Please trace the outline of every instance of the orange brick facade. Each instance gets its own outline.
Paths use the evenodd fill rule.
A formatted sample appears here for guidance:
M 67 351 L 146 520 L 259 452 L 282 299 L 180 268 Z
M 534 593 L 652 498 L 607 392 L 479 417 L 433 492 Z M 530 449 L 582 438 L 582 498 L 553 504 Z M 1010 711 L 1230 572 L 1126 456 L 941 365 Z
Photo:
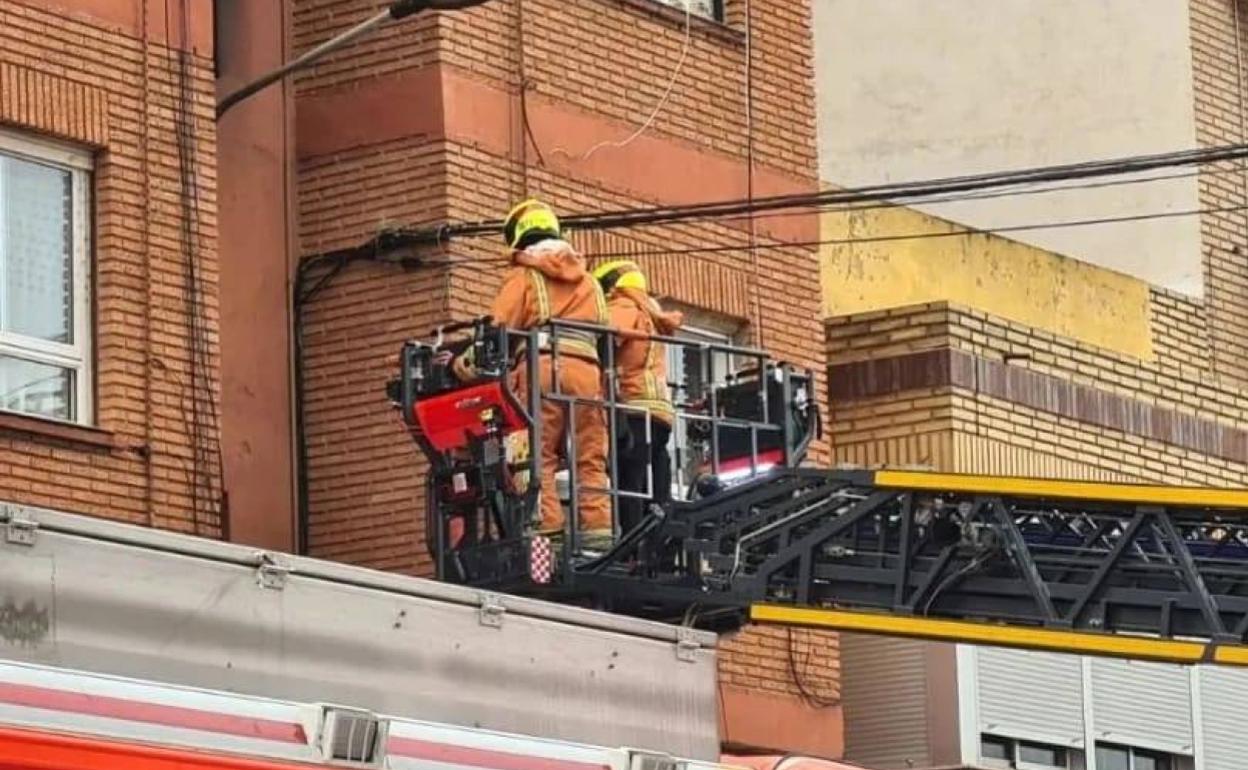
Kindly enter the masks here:
M 10 415 L 0 416 L 0 499 L 218 537 L 225 529 L 217 447 L 219 420 L 215 410 L 219 388 L 215 135 L 211 109 L 213 91 L 211 5 L 201 0 L 98 3 L 7 0 L 0 2 L 0 127 L 24 135 L 56 139 L 92 153 L 93 284 L 94 424 L 80 428 Z
M 526 193 L 545 197 L 563 212 L 583 212 L 815 189 L 814 135 L 808 3 L 751 0 L 752 98 L 747 99 L 745 2 L 728 0 L 726 24 L 693 18 L 687 59 L 666 106 L 645 133 L 621 147 L 660 101 L 685 43 L 685 15 L 653 0 L 503 0 L 470 12 L 418 19 L 343 53 L 298 81 L 300 248 L 305 255 L 359 242 L 386 224 L 497 220 Z M 416 269 L 367 262 L 348 265 L 306 304 L 304 327 L 309 549 L 315 555 L 415 574 L 426 574 L 423 477 L 415 451 L 381 393 L 400 343 L 442 321 L 481 314 L 501 278 L 502 244 L 493 237 L 453 241 L 422 256 L 454 264 Z M 818 232 L 813 216 L 785 216 L 756 222 L 759 247 L 751 252 L 748 221 L 719 222 L 574 233 L 569 237 L 591 258 L 630 253 L 645 265 L 658 292 L 694 313 L 711 313 L 744 343 L 761 343 L 782 359 L 823 371 L 816 256 L 812 249 L 774 248 L 777 241 L 810 241 Z M 750 630 L 724 642 L 720 659 L 725 743 L 745 748 L 839 754 L 841 746 L 834 636 Z M 378 2 L 295 2 L 295 39 L 306 46 L 361 18 Z M 678 255 L 665 252 L 699 246 L 738 247 L 711 255 Z M 326 271 L 317 267 L 308 279 L 315 284 Z M 827 447 L 819 446 L 816 460 L 827 461 Z

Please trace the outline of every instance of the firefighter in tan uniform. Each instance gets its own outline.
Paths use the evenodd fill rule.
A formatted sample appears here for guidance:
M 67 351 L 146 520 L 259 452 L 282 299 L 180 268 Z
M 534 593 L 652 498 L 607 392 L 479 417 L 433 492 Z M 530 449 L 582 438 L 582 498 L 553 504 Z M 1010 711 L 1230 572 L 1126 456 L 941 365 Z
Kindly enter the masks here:
M 562 237 L 555 212 L 539 201 L 531 199 L 518 204 L 507 217 L 503 235 L 512 251 L 511 266 L 490 309 L 494 322 L 514 331 L 529 330 L 557 319 L 605 326 L 608 320 L 605 299 L 597 281 L 587 270 L 584 259 Z M 549 536 L 562 532 L 565 519 L 556 488 L 555 473 L 566 449 L 568 405 L 545 399 L 541 405 L 541 531 Z M 557 334 L 560 394 L 596 400 L 602 399 L 602 380 L 597 348 L 597 335 L 560 328 Z M 601 407 L 571 406 L 576 447 L 575 463 L 578 487 L 608 488 L 606 462 L 608 441 L 604 411 Z M 577 496 L 580 528 L 587 546 L 598 547 L 612 536 L 610 502 L 605 494 L 581 491 Z M 541 392 L 554 393 L 550 335 L 541 335 Z M 527 366 L 520 350 L 512 384 L 523 403 L 527 396 Z M 456 361 L 457 367 L 472 366 L 470 362 Z
M 618 333 L 614 360 L 619 401 L 629 406 L 643 408 L 649 412 L 649 442 L 647 438 L 646 414 L 631 409 L 623 412 L 624 419 L 618 421 L 616 448 L 619 490 L 646 492 L 647 466 L 652 470 L 652 500 L 659 503 L 669 501 L 671 491 L 671 468 L 668 447 L 676 415 L 667 382 L 666 346 L 649 338 L 653 336 L 671 336 L 681 325 L 683 318 L 680 312 L 664 312 L 654 298 L 649 295 L 645 276 L 637 264 L 627 259 L 600 264 L 593 272 L 607 296 L 611 325 Z M 627 531 L 640 522 L 647 503 L 640 498 L 622 497 L 619 507 L 622 531 Z

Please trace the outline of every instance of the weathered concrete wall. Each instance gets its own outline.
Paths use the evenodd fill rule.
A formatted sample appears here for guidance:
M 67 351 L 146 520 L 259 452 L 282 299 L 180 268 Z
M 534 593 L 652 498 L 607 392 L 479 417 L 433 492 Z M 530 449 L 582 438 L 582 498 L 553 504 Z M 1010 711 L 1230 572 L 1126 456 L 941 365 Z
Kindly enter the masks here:
M 1052 0 L 1039 4 L 1017 0 L 956 0 L 922 4 L 907 0 L 815 0 L 816 70 L 821 178 L 845 186 L 950 176 L 1193 148 L 1196 140 L 1194 87 L 1188 3 L 1160 0 Z M 1126 273 L 1192 297 L 1202 295 L 1200 223 L 1195 216 L 1011 233 L 1020 241 Z M 1200 209 L 1196 178 L 1182 175 L 1166 181 L 918 206 L 924 211 L 980 228 Z

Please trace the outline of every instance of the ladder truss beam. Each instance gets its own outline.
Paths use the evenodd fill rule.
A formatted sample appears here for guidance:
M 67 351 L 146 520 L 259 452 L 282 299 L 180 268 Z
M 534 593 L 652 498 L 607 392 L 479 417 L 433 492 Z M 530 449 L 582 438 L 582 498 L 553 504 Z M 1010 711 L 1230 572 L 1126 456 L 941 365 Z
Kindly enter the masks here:
M 914 473 L 787 470 L 708 500 L 677 504 L 643 542 L 650 559 L 630 560 L 629 567 L 598 561 L 594 575 L 575 573 L 568 582 L 596 596 L 609 596 L 669 619 L 693 606 L 728 608 L 745 600 L 814 611 L 826 608 L 890 612 L 896 621 L 977 621 L 997 630 L 1010 626 L 1028 640 L 1035 631 L 1080 632 L 1094 640 L 1112 635 L 1142 634 L 1187 645 L 1184 656 L 1207 645 L 1242 645 L 1248 628 L 1248 492 Z

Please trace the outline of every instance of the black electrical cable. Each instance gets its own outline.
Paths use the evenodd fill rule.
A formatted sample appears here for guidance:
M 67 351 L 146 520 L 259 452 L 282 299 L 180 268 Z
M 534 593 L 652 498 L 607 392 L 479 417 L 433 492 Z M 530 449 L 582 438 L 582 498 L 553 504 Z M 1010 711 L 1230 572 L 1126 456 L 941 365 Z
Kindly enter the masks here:
M 1248 143 L 1211 148 L 1088 162 L 893 184 L 886 184 L 808 194 L 757 198 L 752 202 L 739 200 L 679 207 L 665 207 L 564 217 L 565 225 L 579 229 L 613 227 L 633 224 L 668 223 L 709 216 L 715 217 L 784 209 L 807 205 L 841 204 L 881 200 L 906 200 L 936 193 L 966 192 L 1018 185 L 1124 175 L 1162 168 L 1206 164 L 1248 158 Z
M 180 230 L 181 247 L 184 268 L 187 272 L 185 292 L 185 311 L 189 352 L 187 377 L 179 382 L 179 405 L 182 418 L 190 444 L 191 455 L 190 466 L 184 473 L 188 485 L 192 533 L 200 535 L 200 424 L 199 405 L 193 390 L 198 377 L 197 360 L 194 350 L 194 294 L 189 263 L 193 258 L 193 207 L 190 202 L 191 187 L 187 157 L 186 138 L 180 127 L 185 115 L 182 111 L 185 105 L 180 96 L 184 85 L 179 68 L 174 59 L 175 49 L 171 46 L 166 52 L 166 67 L 171 78 L 177 76 L 172 124 L 177 156 L 178 202 L 180 213 L 178 223 Z M 170 29 L 169 3 L 164 8 L 166 29 Z M 187 378 L 190 382 L 191 392 L 187 409 Z
M 909 200 L 940 194 L 950 194 L 1041 183 L 1126 175 L 1155 169 L 1209 164 L 1248 158 L 1248 143 L 1225 146 L 1087 162 L 901 183 L 891 183 L 805 194 L 756 198 L 752 201 L 739 199 L 689 205 L 620 210 L 567 216 L 561 219 L 569 229 L 584 230 L 679 222 L 807 207 L 871 202 Z M 419 246 L 436 245 L 457 237 L 472 237 L 497 234 L 502 229 L 502 221 L 479 222 L 400 228 L 384 232 L 378 238 L 355 248 L 373 249 L 381 238 L 395 244 Z
M 198 230 L 202 203 L 199 188 L 196 133 L 193 123 L 193 113 L 190 53 L 184 50 L 175 51 L 170 47 L 167 57 L 169 73 L 177 78 L 173 122 L 178 160 L 178 169 L 181 240 L 186 280 L 185 294 L 188 336 L 189 380 L 181 389 L 184 395 L 189 390 L 191 408 L 187 429 L 191 447 L 190 487 L 192 528 L 196 534 L 201 534 L 201 513 L 216 518 L 221 537 L 229 538 L 229 523 L 223 507 L 225 498 L 223 460 L 220 442 L 220 412 L 211 369 L 211 351 L 205 305 L 203 279 L 200 274 Z M 183 0 L 180 19 L 183 38 L 189 34 L 189 13 Z M 166 26 L 170 24 L 168 3 L 165 8 Z
M 956 203 L 1086 190 L 1135 185 L 1206 176 L 1240 175 L 1248 171 L 1248 166 L 1238 165 L 1228 169 L 1201 169 L 1179 173 L 1123 179 L 1110 179 L 1080 184 L 1056 184 L 1040 187 L 1028 187 L 1022 186 L 981 192 L 941 194 L 912 198 L 907 202 L 910 207 L 932 204 Z M 768 220 L 797 217 L 807 217 L 821 213 L 852 212 L 898 208 L 898 204 L 887 201 L 878 201 L 870 203 L 843 205 L 814 205 L 802 207 L 797 210 L 774 213 L 767 216 Z M 733 217 L 723 218 L 707 217 L 720 223 L 744 221 L 747 217 Z
M 795 242 L 780 242 L 758 245 L 764 249 L 808 248 L 829 245 L 841 245 L 961 237 L 972 235 L 992 235 L 1015 232 L 1056 229 L 1134 222 L 1208 214 L 1237 212 L 1248 210 L 1248 204 L 1232 206 L 1098 218 L 1013 225 L 988 228 L 964 228 L 959 230 L 842 238 Z M 619 252 L 597 252 L 584 254 L 586 258 L 613 258 L 709 254 L 743 251 L 749 248 L 745 243 L 727 246 L 697 247 Z
M 790 674 L 794 684 L 798 690 L 800 697 L 810 706 L 817 709 L 823 709 L 832 707 L 840 703 L 839 698 L 830 698 L 814 692 L 808 687 L 800 673 L 796 658 L 794 631 L 793 627 L 787 627 L 787 657 Z
M 962 567 L 946 576 L 932 591 L 925 602 L 923 608 L 919 614 L 926 617 L 936 601 L 944 591 L 963 578 L 981 568 L 998 553 L 995 549 L 987 548 L 979 551 Z
M 1153 220 L 1210 214 L 1248 211 L 1248 204 L 1231 206 L 1088 219 L 1044 222 L 988 228 L 963 228 L 959 230 L 855 237 L 797 242 L 780 242 L 759 244 L 760 249 L 810 248 L 819 246 L 962 237 L 973 235 L 992 235 L 1022 231 L 1056 229 Z M 724 246 L 652 249 L 615 252 L 588 252 L 583 255 L 588 259 L 600 259 L 659 256 L 715 254 L 743 251 L 749 248 L 748 243 Z M 439 260 L 430 260 L 423 263 L 424 267 L 447 267 L 457 265 L 507 264 L 509 257 L 449 257 Z M 348 258 L 354 250 L 346 250 L 308 259 L 319 259 L 332 263 L 342 258 Z
M 393 261 L 382 259 L 380 251 L 354 253 L 341 258 L 318 256 L 303 259 L 297 267 L 293 290 L 293 361 L 295 439 L 298 458 L 296 477 L 297 508 L 296 515 L 296 552 L 307 555 L 310 533 L 310 521 L 307 429 L 304 396 L 305 370 L 304 365 L 306 308 L 309 302 L 322 292 L 354 262 L 381 262 L 400 265 L 406 269 L 436 269 L 467 262 L 478 263 L 475 259 L 458 259 L 451 257 L 439 260 L 424 260 L 412 259 Z M 309 285 L 313 273 L 322 267 L 326 272 Z M 483 264 L 498 260 L 487 258 L 478 261 Z
M 296 553 L 307 555 L 310 535 L 308 453 L 306 435 L 306 415 L 304 405 L 304 315 L 306 304 L 338 274 L 347 267 L 348 261 L 342 260 L 330 265 L 325 275 L 310 289 L 304 287 L 310 273 L 323 260 L 305 259 L 297 267 L 294 287 L 292 340 L 294 357 L 293 383 L 294 387 L 295 437 L 298 456 L 297 470 Z

